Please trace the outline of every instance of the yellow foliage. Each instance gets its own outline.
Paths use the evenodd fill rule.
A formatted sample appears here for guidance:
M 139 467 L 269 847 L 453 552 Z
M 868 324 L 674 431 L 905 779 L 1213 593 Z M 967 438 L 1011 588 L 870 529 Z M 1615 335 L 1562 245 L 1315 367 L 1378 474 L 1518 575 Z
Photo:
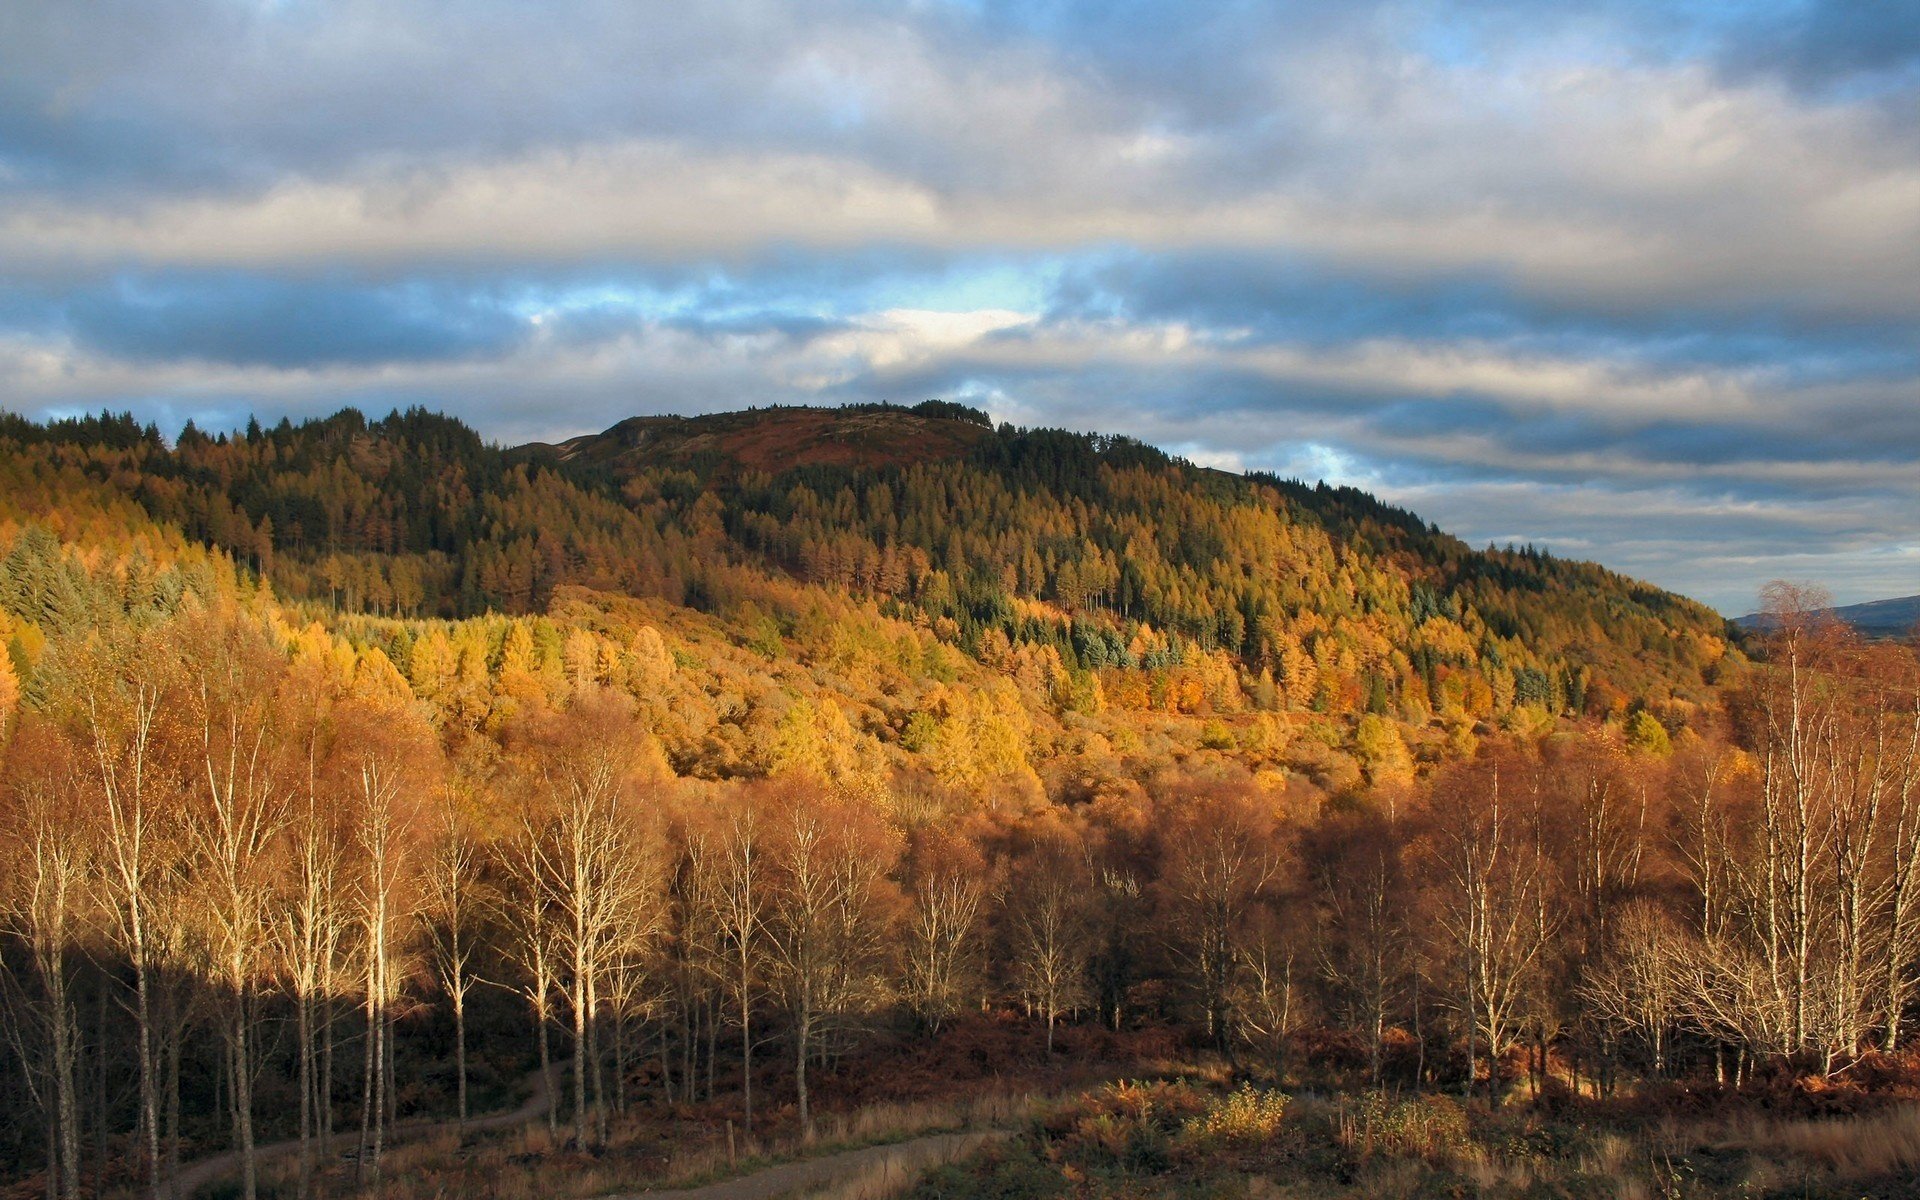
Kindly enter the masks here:
M 1355 747 L 1365 762 L 1369 775 L 1376 784 L 1411 782 L 1414 773 L 1412 757 L 1398 729 L 1393 723 L 1373 714 L 1361 718 L 1355 737 Z
M 635 694 L 643 696 L 653 696 L 666 686 L 675 673 L 676 663 L 660 632 L 651 626 L 642 626 L 634 635 L 629 645 L 629 683 Z
M 1439 657 L 1464 662 L 1472 662 L 1476 657 L 1473 641 L 1466 631 L 1453 621 L 1443 617 L 1436 616 L 1428 619 L 1415 632 L 1415 644 L 1428 650 Z
M 0 740 L 5 737 L 20 698 L 20 686 L 10 658 L 4 648 L 4 642 L 0 642 Z
M 379 648 L 369 647 L 362 651 L 355 664 L 352 687 L 353 695 L 363 703 L 377 710 L 400 712 L 411 708 L 416 698 L 406 679 Z
M 435 626 L 414 643 L 407 679 L 414 693 L 437 709 L 441 707 L 453 685 L 458 667 L 456 652 L 442 628 Z

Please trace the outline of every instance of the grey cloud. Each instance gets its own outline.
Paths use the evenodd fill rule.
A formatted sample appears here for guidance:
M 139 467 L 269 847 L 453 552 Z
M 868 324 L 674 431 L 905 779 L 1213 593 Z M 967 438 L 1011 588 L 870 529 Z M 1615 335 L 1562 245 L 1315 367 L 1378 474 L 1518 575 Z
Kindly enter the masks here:
M 67 327 L 80 346 L 112 356 L 139 361 L 188 359 L 289 369 L 503 353 L 526 334 L 525 324 L 477 295 L 424 285 L 371 288 L 324 283 L 297 283 L 246 277 L 128 280 L 80 295 L 66 304 Z
M 1920 443 L 1919 12 L 1888 0 L 1717 6 L 1621 0 L 1190 5 L 724 0 L 694 6 L 359 0 L 327 6 L 29 1 L 0 7 L 0 379 L 8 404 L 36 411 L 111 403 L 209 420 L 417 402 L 453 409 L 502 440 L 565 436 L 641 411 L 699 411 L 768 402 L 965 396 L 1010 419 L 1134 433 L 1214 460 L 1322 471 L 1374 488 L 1475 539 L 1517 537 L 1584 552 L 1724 603 L 1797 563 L 1845 588 L 1911 591 Z M 915 309 L 1018 310 L 975 325 Z M 967 276 L 1019 275 L 1002 296 Z

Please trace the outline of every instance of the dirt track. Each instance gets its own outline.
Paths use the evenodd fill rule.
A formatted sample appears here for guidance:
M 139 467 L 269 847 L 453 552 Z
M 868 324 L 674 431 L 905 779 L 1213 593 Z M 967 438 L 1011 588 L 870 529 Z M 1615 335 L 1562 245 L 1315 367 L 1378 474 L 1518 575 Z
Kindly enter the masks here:
M 544 1115 L 548 1103 L 547 1082 L 537 1069 L 523 1080 L 530 1088 L 529 1098 L 515 1109 L 469 1118 L 465 1127 L 471 1131 L 505 1129 Z M 240 1172 L 240 1154 L 236 1151 L 229 1151 L 184 1164 L 177 1179 L 178 1196 L 190 1198 L 200 1189 Z M 419 1120 L 402 1121 L 388 1130 L 385 1141 L 388 1146 L 459 1127 L 458 1120 Z M 256 1146 L 256 1160 L 261 1165 L 299 1152 L 301 1142 L 294 1139 Z M 351 1144 L 350 1138 L 335 1134 L 335 1145 Z
M 906 1181 L 936 1166 L 955 1160 L 1008 1135 L 1002 1130 L 934 1134 L 771 1166 L 752 1173 L 693 1188 L 630 1193 L 605 1200 L 769 1200 L 868 1177 L 877 1192 L 882 1184 Z M 537 1070 L 526 1078 L 531 1094 L 518 1108 L 468 1119 L 465 1127 L 471 1131 L 499 1130 L 537 1119 L 545 1113 L 548 1102 L 546 1079 Z M 190 1198 L 199 1190 L 239 1172 L 240 1154 L 230 1151 L 185 1164 L 177 1180 L 178 1195 Z M 388 1146 L 456 1128 L 459 1122 L 450 1120 L 416 1120 L 401 1123 L 388 1131 Z M 256 1156 L 261 1165 L 299 1152 L 298 1139 L 257 1146 Z M 336 1145 L 346 1140 L 336 1135 Z
M 885 1183 L 903 1183 L 936 1166 L 956 1160 L 1008 1134 L 991 1130 L 928 1135 L 903 1141 L 776 1165 L 753 1173 L 695 1188 L 623 1194 L 605 1200 L 769 1200 L 865 1178 L 870 1179 L 873 1192 L 879 1193 Z

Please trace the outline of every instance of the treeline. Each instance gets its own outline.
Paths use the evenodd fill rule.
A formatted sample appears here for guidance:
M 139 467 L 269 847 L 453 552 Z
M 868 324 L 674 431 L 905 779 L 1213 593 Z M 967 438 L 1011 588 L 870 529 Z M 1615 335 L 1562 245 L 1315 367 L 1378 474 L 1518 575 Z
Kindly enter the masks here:
M 1232 671 L 1245 702 L 1350 720 L 1367 713 L 1418 726 L 1447 712 L 1498 720 L 1521 708 L 1547 715 L 1620 715 L 1632 702 L 1697 704 L 1732 660 L 1723 622 L 1703 607 L 1592 566 L 1525 551 L 1476 551 L 1359 492 L 1203 471 L 1129 439 L 1000 427 L 963 456 L 895 467 L 796 466 L 772 476 L 641 461 L 611 468 L 492 448 L 456 420 L 415 409 L 371 421 L 351 409 L 326 419 L 210 437 L 189 427 L 172 446 L 128 417 L 0 424 L 0 467 L 12 486 L 0 518 L 51 523 L 62 510 L 136 508 L 143 520 L 224 549 L 290 599 L 383 616 L 460 618 L 487 612 L 542 614 L 567 586 L 656 598 L 731 619 L 769 583 L 797 581 L 811 593 L 855 598 L 983 659 L 1007 646 L 1051 649 L 1073 671 L 1145 673 L 1215 655 Z M 1126 684 L 1114 690 L 1120 703 L 1180 707 L 1181 694 Z M 932 401 L 901 413 L 983 425 L 985 415 Z
M 883 760 L 864 762 L 831 722 L 793 722 L 768 777 L 704 782 L 675 777 L 634 687 L 585 672 L 561 692 L 528 686 L 490 721 L 453 722 L 387 659 L 314 626 L 289 625 L 269 598 L 215 578 L 177 600 L 78 626 L 43 649 L 30 704 L 8 698 L 0 787 L 7 1109 L 6 1151 L 15 1172 L 43 1163 L 52 1195 L 79 1196 L 87 1160 L 120 1162 L 158 1195 L 183 1158 L 230 1143 L 242 1152 L 244 1194 L 257 1191 L 253 1147 L 272 1136 L 300 1136 L 303 1193 L 321 1157 L 351 1146 L 364 1182 L 378 1180 L 383 1140 L 396 1118 L 440 1103 L 465 1118 L 474 1010 L 518 1013 L 488 1029 L 488 1054 L 517 1044 L 561 1098 L 552 1120 L 588 1148 L 634 1104 L 720 1104 L 750 1128 L 777 1109 L 807 1123 L 815 1077 L 885 1039 L 930 1037 L 982 1005 L 1026 1012 L 1046 1049 L 1059 1022 L 1172 1025 L 1243 1071 L 1502 1093 L 1515 1083 L 1606 1091 L 1635 1076 L 1736 1080 L 1770 1063 L 1822 1068 L 1910 1040 L 1920 960 L 1920 710 L 1911 647 L 1858 644 L 1783 592 L 1769 664 L 1728 700 L 1728 719 L 1661 754 L 1603 727 L 1485 741 L 1430 773 L 1328 795 L 1214 756 L 1154 764 L 1043 793 L 918 785 Z

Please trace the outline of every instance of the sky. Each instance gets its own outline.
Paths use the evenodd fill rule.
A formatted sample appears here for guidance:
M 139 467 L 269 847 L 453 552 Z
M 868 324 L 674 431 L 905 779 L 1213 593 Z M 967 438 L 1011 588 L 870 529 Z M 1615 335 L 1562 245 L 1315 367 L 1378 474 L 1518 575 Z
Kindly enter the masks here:
M 1843 602 L 1920 592 L 1920 4 L 1909 0 L 1556 0 L 1153 3 L 1146 0 L 963 0 L 641 3 L 634 0 L 10 1 L 0 5 L 0 406 L 37 417 L 126 408 L 166 430 L 419 404 L 457 414 L 504 444 L 595 431 L 636 413 L 713 411 L 774 403 L 957 399 L 1015 423 L 1132 434 L 1204 464 L 1360 485 L 1476 543 L 1532 543 L 1638 575 L 1740 614 L 1770 578 L 1818 581 Z

